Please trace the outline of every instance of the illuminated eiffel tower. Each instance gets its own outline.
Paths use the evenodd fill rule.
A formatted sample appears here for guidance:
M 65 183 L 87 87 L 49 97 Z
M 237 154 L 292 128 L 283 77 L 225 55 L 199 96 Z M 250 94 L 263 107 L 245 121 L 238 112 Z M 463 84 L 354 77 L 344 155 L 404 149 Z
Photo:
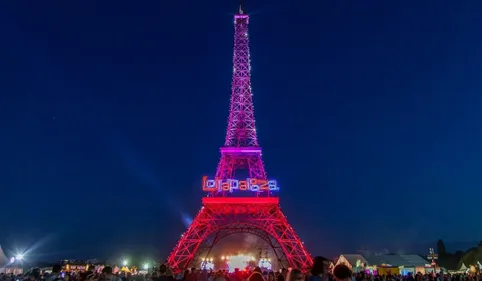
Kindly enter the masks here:
M 268 180 L 261 156 L 262 150 L 258 142 L 255 123 L 251 83 L 249 40 L 248 31 L 249 17 L 241 1 L 238 11 L 234 16 L 234 28 L 235 26 L 232 89 L 228 124 L 224 146 L 220 148 L 221 156 L 214 179 L 203 178 L 203 190 L 207 192 L 208 196 L 202 199 L 203 206 L 175 247 L 168 258 L 168 263 L 173 270 L 178 271 L 194 266 L 196 252 L 201 249 L 208 249 L 207 255 L 215 244 L 227 236 L 238 233 L 245 233 L 255 235 L 267 242 L 273 249 L 281 263 L 286 262 L 283 266 L 307 270 L 312 265 L 312 258 L 280 209 L 279 200 L 276 193 L 279 188 L 276 181 Z M 235 173 L 239 170 L 248 170 L 249 179 L 241 180 L 235 179 Z

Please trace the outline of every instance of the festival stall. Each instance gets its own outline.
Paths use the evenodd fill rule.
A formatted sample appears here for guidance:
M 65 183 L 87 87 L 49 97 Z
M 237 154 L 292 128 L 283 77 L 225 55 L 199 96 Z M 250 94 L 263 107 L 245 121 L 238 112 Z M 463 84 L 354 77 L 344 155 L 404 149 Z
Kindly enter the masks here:
M 382 265 L 377 267 L 377 271 L 379 275 L 398 275 L 402 272 L 400 272 L 400 268 L 395 266 L 382 264 Z
M 89 269 L 89 265 L 85 264 L 64 264 L 62 268 L 63 271 L 66 272 L 84 272 L 88 270 Z
M 335 266 L 339 264 L 343 264 L 350 268 L 354 273 L 358 272 L 365 271 L 367 266 L 368 266 L 368 263 L 366 258 L 359 254 L 344 254 L 339 256 L 339 257 L 334 265 Z

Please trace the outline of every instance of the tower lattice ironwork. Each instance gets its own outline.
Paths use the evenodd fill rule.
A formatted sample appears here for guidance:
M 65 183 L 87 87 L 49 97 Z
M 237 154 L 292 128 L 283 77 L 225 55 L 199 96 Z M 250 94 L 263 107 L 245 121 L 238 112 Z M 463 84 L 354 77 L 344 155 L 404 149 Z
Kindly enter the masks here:
M 216 174 L 216 178 L 221 179 L 225 179 L 234 178 L 234 172 L 237 170 L 247 168 L 249 172 L 249 178 L 266 179 L 267 177 L 261 156 L 261 148 L 258 143 L 255 122 L 251 83 L 251 70 L 248 29 L 249 17 L 245 12 L 243 3 L 241 3 L 238 12 L 235 16 L 235 29 L 234 44 L 233 67 L 232 90 L 228 123 L 224 147 L 220 149 L 221 153 L 221 157 Z
M 295 232 L 288 222 L 279 205 L 279 198 L 271 195 L 271 191 L 256 191 L 256 197 L 234 197 L 225 192 L 214 192 L 202 200 L 203 206 L 175 247 L 168 258 L 168 264 L 175 270 L 182 270 L 195 265 L 196 253 L 202 249 L 207 249 L 206 256 L 217 242 L 227 236 L 237 233 L 246 233 L 255 235 L 259 237 L 272 247 L 280 266 L 297 268 L 307 270 L 312 264 L 312 258 Z M 250 179 L 267 180 L 265 169 L 261 157 L 262 150 L 258 142 L 255 123 L 250 76 L 250 58 L 248 29 L 249 17 L 245 11 L 242 1 L 234 18 L 235 31 L 234 48 L 232 90 L 228 123 L 225 143 L 221 149 L 221 158 L 217 168 L 216 178 L 221 180 L 234 179 L 234 174 L 237 170 L 244 169 L 248 170 Z

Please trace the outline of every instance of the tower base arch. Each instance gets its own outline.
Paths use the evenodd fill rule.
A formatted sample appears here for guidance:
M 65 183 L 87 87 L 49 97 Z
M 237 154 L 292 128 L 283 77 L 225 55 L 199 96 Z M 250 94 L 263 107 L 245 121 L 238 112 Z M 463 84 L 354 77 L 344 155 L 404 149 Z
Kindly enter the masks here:
M 213 245 L 225 237 L 237 233 L 250 233 L 258 236 L 272 246 L 279 261 L 286 260 L 288 267 L 297 268 L 308 271 L 312 264 L 312 258 L 295 232 L 288 222 L 279 205 L 279 198 L 275 197 L 258 198 L 242 197 L 204 197 L 203 206 L 188 228 L 174 248 L 167 260 L 170 267 L 175 270 L 183 270 L 189 268 L 195 260 L 196 254 L 202 245 L 207 243 Z

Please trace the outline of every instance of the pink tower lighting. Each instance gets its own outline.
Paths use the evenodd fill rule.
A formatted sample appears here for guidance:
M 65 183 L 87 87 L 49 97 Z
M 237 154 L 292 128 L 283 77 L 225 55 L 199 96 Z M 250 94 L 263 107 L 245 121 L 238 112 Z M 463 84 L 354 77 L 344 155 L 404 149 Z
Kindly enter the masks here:
M 235 33 L 234 38 L 233 66 L 232 87 L 228 123 L 224 147 L 220 148 L 221 154 L 221 158 L 216 171 L 216 179 L 223 180 L 234 178 L 234 172 L 239 169 L 248 169 L 250 179 L 267 180 L 267 177 L 261 156 L 262 152 L 261 148 L 258 143 L 255 122 L 251 83 L 249 39 L 248 31 L 249 17 L 245 12 L 242 1 L 234 18 Z M 270 196 L 270 191 L 264 192 L 258 191 L 258 192 Z M 212 195 L 218 195 L 221 193 L 216 193 Z
M 252 97 L 251 78 L 251 73 L 248 29 L 249 15 L 245 14 L 241 5 L 238 13 L 235 17 L 235 30 L 234 41 L 233 64 L 232 89 L 230 108 L 230 112 L 228 122 L 227 132 L 224 147 L 258 147 L 258 142 L 255 123 L 253 102 Z

